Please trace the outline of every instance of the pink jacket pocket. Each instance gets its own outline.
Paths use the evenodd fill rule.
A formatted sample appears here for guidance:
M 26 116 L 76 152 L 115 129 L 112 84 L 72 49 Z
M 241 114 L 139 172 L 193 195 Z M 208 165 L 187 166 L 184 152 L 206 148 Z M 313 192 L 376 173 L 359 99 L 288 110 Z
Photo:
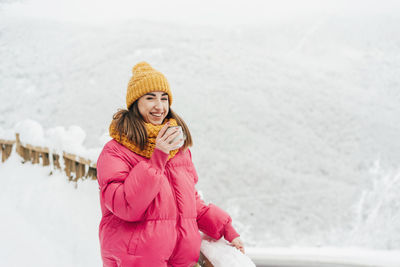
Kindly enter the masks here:
M 141 239 L 141 234 L 143 230 L 143 224 L 139 224 L 133 229 L 128 245 L 128 253 L 134 255 L 136 254 L 136 251 L 138 246 Z

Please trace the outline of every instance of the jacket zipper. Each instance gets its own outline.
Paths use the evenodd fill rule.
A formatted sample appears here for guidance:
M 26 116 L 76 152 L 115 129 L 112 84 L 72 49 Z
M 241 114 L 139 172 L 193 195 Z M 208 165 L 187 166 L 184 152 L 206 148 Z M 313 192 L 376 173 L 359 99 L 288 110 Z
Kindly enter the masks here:
M 176 243 L 174 247 L 173 252 L 172 251 L 171 256 L 173 256 L 177 247 L 178 237 L 178 229 L 179 213 L 178 204 L 177 202 L 175 190 L 173 184 L 171 180 L 171 176 L 170 172 L 166 167 L 168 178 L 167 176 L 172 192 L 172 193 L 174 197 L 176 208 L 176 228 L 177 238 Z
M 176 219 L 180 218 L 179 217 L 179 212 L 177 200 L 175 190 L 172 182 L 171 179 L 170 171 L 166 169 L 168 173 L 168 178 L 167 176 L 171 189 L 174 199 L 176 207 Z

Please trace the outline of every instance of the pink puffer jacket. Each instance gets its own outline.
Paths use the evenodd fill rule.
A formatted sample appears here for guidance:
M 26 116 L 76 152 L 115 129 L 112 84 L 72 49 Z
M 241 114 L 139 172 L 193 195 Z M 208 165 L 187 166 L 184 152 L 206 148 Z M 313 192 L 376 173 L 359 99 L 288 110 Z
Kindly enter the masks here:
M 213 204 L 205 205 L 195 189 L 198 177 L 191 159 L 191 154 L 189 149 L 184 152 L 180 150 L 172 159 L 168 160 L 168 155 L 161 150 L 155 149 L 150 160 L 131 151 L 113 139 L 105 145 L 97 161 L 97 176 L 100 189 L 100 197 L 102 217 L 99 227 L 99 236 L 103 266 L 142 267 L 192 267 L 198 261 L 201 242 L 200 230 L 215 239 L 219 239 L 223 236 L 227 241 L 231 241 L 239 235 L 231 225 L 231 217 L 224 211 Z

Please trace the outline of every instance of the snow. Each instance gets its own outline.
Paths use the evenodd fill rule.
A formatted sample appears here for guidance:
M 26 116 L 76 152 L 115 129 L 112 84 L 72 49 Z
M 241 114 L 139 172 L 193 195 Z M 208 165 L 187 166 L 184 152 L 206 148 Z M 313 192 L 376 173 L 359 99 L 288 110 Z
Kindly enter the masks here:
M 50 176 L 51 168 L 29 163 L 21 164 L 22 160 L 14 151 L 6 162 L 0 164 L 0 174 L 3 192 L 0 196 L 0 209 L 3 215 L 0 221 L 0 255 L 3 266 L 73 266 L 78 267 L 101 266 L 101 259 L 98 238 L 98 227 L 101 217 L 97 181 L 87 179 L 83 181 L 79 180 L 77 189 L 64 174 L 56 170 Z M 290 264 L 309 263 L 344 263 L 356 266 L 370 266 L 397 267 L 400 263 L 400 250 L 394 251 L 384 251 L 347 247 L 337 248 L 333 247 L 317 248 L 293 247 L 275 247 L 263 248 L 245 247 L 245 255 L 222 239 L 211 241 L 204 234 L 201 247 L 203 254 L 217 267 L 251 267 L 255 264 Z
M 101 146 L 94 148 L 86 148 L 83 144 L 86 137 L 86 134 L 82 128 L 76 125 L 72 125 L 66 128 L 62 126 L 58 126 L 51 128 L 45 130 L 37 121 L 30 119 L 26 119 L 15 124 L 13 132 L 20 134 L 20 140 L 22 144 L 27 144 L 49 148 L 52 153 L 67 152 L 90 160 L 95 164 L 102 148 Z M 99 138 L 99 142 L 104 144 L 112 138 L 109 137 L 101 136 Z M 14 140 L 15 138 L 11 138 L 10 134 L 3 137 L 0 131 L 0 138 Z
M 37 122 L 33 120 L 28 119 L 20 122 L 17 122 L 14 128 L 15 129 L 15 133 L 19 133 L 20 137 L 20 141 L 23 143 L 30 144 L 37 146 L 42 146 L 42 147 L 46 145 L 46 140 L 44 134 L 44 130 L 42 126 Z
M 350 2 L 345 0 L 305 0 L 300 1 L 288 0 L 275 1 L 271 0 L 257 0 L 237 1 L 221 0 L 217 1 L 209 0 L 187 2 L 183 0 L 154 0 L 150 2 L 143 1 L 119 0 L 111 4 L 106 0 L 85 0 L 84 2 L 76 0 L 63 1 L 39 0 L 31 0 L 17 1 L 3 0 L 13 3 L 5 10 L 9 14 L 39 19 L 47 18 L 69 22 L 100 23 L 137 18 L 161 22 L 170 21 L 182 23 L 192 23 L 204 25 L 214 25 L 257 24 L 278 20 L 289 20 L 302 16 L 311 16 L 317 14 L 328 15 L 338 13 L 343 13 L 351 15 L 370 14 L 397 14 L 395 10 L 400 8 L 400 4 L 395 0 L 354 0 Z
M 276 247 L 272 248 L 251 248 L 247 249 L 247 253 L 254 261 L 257 265 L 280 266 L 362 266 L 387 267 L 396 267 L 400 266 L 400 250 L 394 251 L 389 251 L 362 249 L 355 247 L 338 248 L 336 247 L 315 248 L 291 247 Z
M 194 140 L 192 155 L 199 177 L 197 188 L 203 192 L 205 199 L 228 211 L 235 227 L 248 247 L 289 247 L 293 245 L 307 247 L 354 247 L 383 250 L 400 249 L 399 182 L 400 143 L 396 141 L 400 133 L 400 64 L 400 21 L 397 1 L 341 1 L 336 9 L 336 1 L 324 1 L 324 7 L 316 1 L 281 2 L 276 21 L 261 20 L 265 9 L 272 14 L 275 10 L 270 0 L 264 9 L 255 4 L 241 9 L 241 4 L 228 4 L 227 10 L 238 9 L 228 20 L 219 9 L 225 4 L 217 4 L 211 9 L 204 5 L 197 18 L 211 18 L 205 23 L 162 21 L 134 15 L 128 7 L 122 20 L 101 20 L 102 12 L 95 12 L 100 20 L 96 22 L 90 20 L 90 0 L 80 15 L 84 20 L 69 15 L 76 9 L 71 1 L 61 1 L 56 3 L 30 2 L 29 8 L 18 2 L 12 7 L 0 6 L 0 138 L 15 139 L 15 131 L 20 131 L 22 142 L 77 154 L 95 161 L 102 146 L 108 139 L 108 127 L 113 113 L 124 107 L 126 88 L 134 64 L 144 59 L 165 74 L 170 82 L 174 98 L 173 109 L 184 118 L 190 129 Z M 183 6 L 174 2 L 179 8 L 160 9 L 170 17 L 191 16 L 191 12 L 181 12 Z M 306 16 L 290 16 L 304 5 Z M 255 20 L 261 23 L 243 23 L 245 14 Z M 146 14 L 152 10 L 147 7 L 143 9 L 134 9 Z M 218 18 L 224 23 L 215 25 L 211 17 Z M 338 12 L 347 6 L 351 6 L 351 12 Z M 8 209 L 11 217 L 20 215 Z M 65 6 L 70 11 L 61 15 Z M 38 3 L 50 4 L 47 9 Z
M 98 235 L 98 226 L 101 216 L 98 194 L 98 186 L 97 181 L 90 180 L 78 181 L 78 186 L 75 190 L 73 183 L 69 183 L 67 177 L 59 171 L 53 171 L 53 175 L 49 175 L 51 168 L 29 163 L 22 164 L 19 156 L 13 151 L 9 159 L 0 166 L 0 176 L 2 180 L 2 194 L 0 194 L 0 208 L 2 215 L 0 222 L 0 256 L 2 260 L 2 266 L 101 266 L 101 262 Z
M 15 140 L 15 133 L 13 129 L 4 129 L 0 127 L 0 139 L 9 140 Z
M 248 256 L 244 254 L 234 247 L 229 245 L 223 238 L 217 241 L 213 241 L 204 239 L 202 240 L 201 249 L 202 252 L 213 265 L 215 267 L 226 267 L 230 266 L 245 267 L 255 267 L 255 265 L 252 261 Z
M 51 168 L 29 163 L 21 164 L 22 159 L 13 151 L 11 157 L 4 163 L 0 165 L 0 177 L 2 177 L 2 187 L 4 193 L 0 195 L 0 209 L 4 215 L 0 221 L 0 233 L 2 237 L 0 243 L 0 255 L 4 266 L 86 266 L 101 266 L 101 260 L 98 236 L 98 227 L 101 217 L 97 181 L 87 179 L 83 181 L 79 180 L 77 190 L 62 172 L 56 171 L 50 176 Z M 222 240 L 210 243 L 204 240 L 202 244 L 205 253 L 213 263 L 215 267 L 224 266 L 250 266 L 251 260 L 236 249 L 225 244 Z M 20 257 L 22 250 L 24 255 Z

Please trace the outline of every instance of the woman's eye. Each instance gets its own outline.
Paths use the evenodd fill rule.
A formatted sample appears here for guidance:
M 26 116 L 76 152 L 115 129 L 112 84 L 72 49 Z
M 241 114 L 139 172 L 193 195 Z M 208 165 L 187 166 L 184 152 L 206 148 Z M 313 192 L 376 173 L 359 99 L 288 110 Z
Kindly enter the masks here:
M 153 100 L 156 98 L 152 97 L 147 97 L 146 100 Z M 160 100 L 168 100 L 168 98 L 163 98 Z

